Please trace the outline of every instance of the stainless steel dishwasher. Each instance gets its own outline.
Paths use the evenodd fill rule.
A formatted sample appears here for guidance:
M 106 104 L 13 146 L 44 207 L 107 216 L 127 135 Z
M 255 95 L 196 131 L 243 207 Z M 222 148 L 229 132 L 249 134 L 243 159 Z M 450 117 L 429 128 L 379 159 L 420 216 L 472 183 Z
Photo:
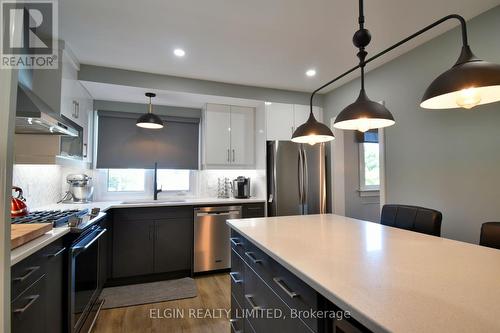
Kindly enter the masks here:
M 241 218 L 241 206 L 220 206 L 216 207 L 202 207 L 194 209 L 194 273 L 218 270 L 231 268 L 230 228 L 226 225 L 226 220 Z

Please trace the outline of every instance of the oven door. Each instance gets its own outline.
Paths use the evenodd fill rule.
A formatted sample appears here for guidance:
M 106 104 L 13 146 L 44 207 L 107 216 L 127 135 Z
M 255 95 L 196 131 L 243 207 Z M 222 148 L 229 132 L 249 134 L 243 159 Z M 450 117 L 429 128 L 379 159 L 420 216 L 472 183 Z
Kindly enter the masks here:
M 94 227 L 91 231 L 77 240 L 70 248 L 70 266 L 69 287 L 70 329 L 72 333 L 80 332 L 80 331 L 98 296 L 99 266 L 99 244 L 98 240 L 107 230 L 99 227 Z

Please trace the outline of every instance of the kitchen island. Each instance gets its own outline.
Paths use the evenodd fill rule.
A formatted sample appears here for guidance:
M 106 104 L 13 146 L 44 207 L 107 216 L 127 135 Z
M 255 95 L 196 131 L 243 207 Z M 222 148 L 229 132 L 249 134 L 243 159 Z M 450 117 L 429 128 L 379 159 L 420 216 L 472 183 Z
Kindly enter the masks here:
M 500 251 L 475 245 L 417 233 L 331 214 L 317 215 L 228 220 L 228 224 L 232 228 L 233 256 L 233 296 L 240 309 L 251 308 L 266 308 L 267 298 L 259 295 L 262 286 L 268 286 L 273 293 L 269 294 L 285 304 L 282 308 L 292 309 L 295 305 L 299 308 L 338 309 L 349 312 L 353 319 L 353 329 L 335 329 L 334 324 L 323 324 L 321 320 L 312 321 L 306 318 L 295 324 L 306 324 L 304 329 L 298 329 L 294 332 L 488 332 L 500 332 Z M 273 321 L 264 322 L 256 320 L 239 324 L 239 317 L 234 314 L 232 324 L 241 326 L 242 330 L 251 332 L 270 331 L 267 325 L 272 325 Z M 249 292 L 255 280 L 261 287 Z M 321 298 L 332 305 L 322 305 Z M 307 288 L 318 294 L 313 296 Z

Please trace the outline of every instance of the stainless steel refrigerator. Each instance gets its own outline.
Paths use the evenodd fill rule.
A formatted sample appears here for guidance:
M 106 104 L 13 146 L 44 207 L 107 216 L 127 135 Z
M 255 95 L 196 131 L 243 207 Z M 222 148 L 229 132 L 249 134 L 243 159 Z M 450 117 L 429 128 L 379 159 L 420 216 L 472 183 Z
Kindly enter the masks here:
M 327 194 L 326 187 L 326 160 L 325 145 L 321 143 L 312 146 L 307 144 L 299 144 L 289 141 L 267 141 L 267 180 L 268 202 L 268 216 L 282 216 L 326 213 Z

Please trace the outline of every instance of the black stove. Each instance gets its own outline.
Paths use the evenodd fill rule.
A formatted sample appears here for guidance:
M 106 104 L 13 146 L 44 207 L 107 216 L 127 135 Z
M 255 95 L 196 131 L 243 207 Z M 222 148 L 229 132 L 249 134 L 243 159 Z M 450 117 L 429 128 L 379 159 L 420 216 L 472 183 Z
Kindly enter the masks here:
M 81 217 L 89 213 L 89 209 L 78 210 L 77 208 L 72 210 L 58 210 L 36 211 L 28 213 L 28 215 L 22 217 L 12 218 L 11 221 L 12 224 L 19 224 L 42 223 L 52 223 L 53 227 L 67 226 L 70 218 L 75 217 Z

